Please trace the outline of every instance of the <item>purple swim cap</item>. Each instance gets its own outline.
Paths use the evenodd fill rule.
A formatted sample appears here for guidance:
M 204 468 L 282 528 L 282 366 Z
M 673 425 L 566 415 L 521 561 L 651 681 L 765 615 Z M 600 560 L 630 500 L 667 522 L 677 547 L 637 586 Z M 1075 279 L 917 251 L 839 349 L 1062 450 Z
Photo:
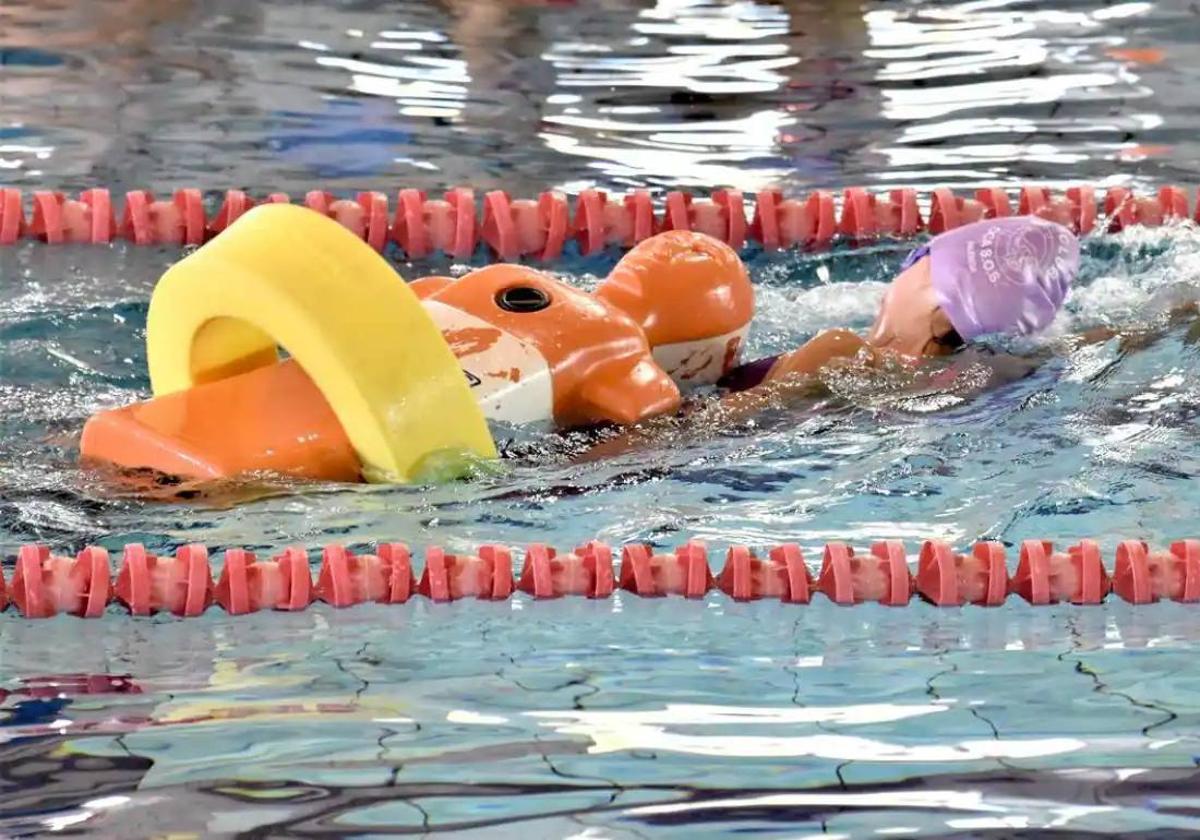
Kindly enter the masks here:
M 1049 326 L 1061 306 L 1079 267 L 1079 242 L 1066 227 L 1037 217 L 1007 217 L 969 224 L 937 236 L 928 244 L 932 285 L 940 305 L 964 342 L 986 334 L 999 333 L 1031 334 Z

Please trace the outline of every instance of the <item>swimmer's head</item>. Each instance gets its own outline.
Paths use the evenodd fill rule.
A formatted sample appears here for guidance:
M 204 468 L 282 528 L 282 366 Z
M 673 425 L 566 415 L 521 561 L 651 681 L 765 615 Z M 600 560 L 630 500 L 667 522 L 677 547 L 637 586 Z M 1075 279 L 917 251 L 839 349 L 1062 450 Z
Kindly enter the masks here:
M 1000 333 L 1026 335 L 1041 331 L 1053 321 L 1078 270 L 1079 242 L 1064 226 L 1035 217 L 1015 217 L 982 221 L 944 233 L 910 255 L 903 270 L 886 294 L 871 335 L 871 343 L 908 355 L 941 355 L 952 351 L 957 345 L 984 335 Z

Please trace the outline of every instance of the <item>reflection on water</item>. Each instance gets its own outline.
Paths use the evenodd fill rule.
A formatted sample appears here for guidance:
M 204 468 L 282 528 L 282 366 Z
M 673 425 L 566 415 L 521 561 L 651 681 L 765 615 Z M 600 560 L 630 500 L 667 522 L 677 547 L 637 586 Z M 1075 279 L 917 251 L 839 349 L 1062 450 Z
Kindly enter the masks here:
M 0 832 L 7 836 L 302 836 L 452 831 L 467 837 L 830 836 L 1119 832 L 1157 838 L 1194 833 L 1197 621 L 1184 606 L 971 610 L 855 608 L 641 600 L 623 594 L 609 602 L 426 604 L 227 618 L 27 622 L 0 615 Z M 341 3 L 223 0 L 5 0 L 0 6 L 0 181 L 30 188 L 229 186 L 283 190 L 471 186 L 529 194 L 550 187 L 785 187 L 1084 180 L 1107 182 L 1189 180 L 1196 155 L 1194 9 L 1164 2 L 870 2 L 646 0 Z M 86 415 L 145 394 L 144 323 L 150 286 L 178 254 L 171 249 L 0 248 L 0 543 L 9 580 L 17 542 L 176 545 L 190 540 L 269 552 L 285 544 L 396 539 L 466 550 L 482 542 L 624 540 L 799 541 L 811 560 L 826 539 L 1060 539 L 1177 538 L 1194 527 L 1200 401 L 1195 324 L 1177 323 L 1148 340 L 1073 348 L 1064 339 L 1081 328 L 1161 322 L 1167 308 L 1199 297 L 1200 235 L 1185 227 L 1088 241 L 1084 276 L 1050 337 L 1010 347 L 1027 365 L 1015 375 L 993 357 L 965 359 L 924 391 L 898 373 L 887 388 L 849 374 L 831 384 L 837 398 L 607 460 L 573 463 L 579 440 L 514 439 L 504 474 L 437 488 L 256 487 L 253 501 L 213 487 L 182 505 L 120 497 L 75 464 L 76 434 Z M 759 298 L 751 351 L 780 352 L 827 326 L 866 327 L 907 243 L 886 243 L 851 253 L 749 255 Z M 588 286 L 612 264 L 613 254 L 560 265 L 569 280 Z M 401 266 L 407 276 L 452 266 Z
M 1195 152 L 1195 117 L 1185 105 L 1197 72 L 1184 61 L 1197 25 L 1183 6 L 1143 3 L 1049 5 L 1020 2 L 909 4 L 870 2 L 651 0 L 557 3 L 459 0 L 326 6 L 277 0 L 262 3 L 110 0 L 58 9 L 18 0 L 0 10 L 6 96 L 0 104 L 0 169 L 13 184 L 83 187 L 98 181 L 163 189 L 186 184 L 303 190 L 319 184 L 351 188 L 402 184 L 436 190 L 459 182 L 529 194 L 548 187 L 630 186 L 740 187 L 1004 181 L 1030 178 L 1057 181 L 1185 178 Z
M 41 663 L 40 677 L 10 678 L 0 712 L 0 829 L 9 837 L 71 827 L 101 836 L 239 832 L 519 830 L 542 836 L 747 830 L 772 831 L 829 825 L 852 835 L 890 825 L 942 831 L 1001 824 L 1083 831 L 1170 825 L 1195 831 L 1195 817 L 1185 810 L 1195 778 L 1190 758 L 1195 746 L 1187 721 L 1194 680 L 1185 667 L 1200 634 L 1187 607 L 965 610 L 808 607 L 736 604 L 714 595 L 703 605 L 626 598 L 623 604 L 568 602 L 387 607 L 178 621 L 122 621 L 120 634 L 71 633 L 80 623 L 4 621 L 0 657 Z M 1053 715 L 1066 696 L 1077 697 L 1079 715 Z M 1131 668 L 1130 651 L 1151 650 Z

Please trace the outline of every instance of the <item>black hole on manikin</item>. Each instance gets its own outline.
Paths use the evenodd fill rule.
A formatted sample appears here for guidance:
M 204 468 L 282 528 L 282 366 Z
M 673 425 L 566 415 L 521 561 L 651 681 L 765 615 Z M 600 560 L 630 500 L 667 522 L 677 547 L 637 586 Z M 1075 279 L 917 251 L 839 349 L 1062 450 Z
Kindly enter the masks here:
M 528 313 L 540 311 L 548 307 L 551 302 L 550 296 L 540 288 L 528 286 L 519 286 L 505 289 L 499 292 L 496 297 L 497 304 L 504 310 L 516 313 Z

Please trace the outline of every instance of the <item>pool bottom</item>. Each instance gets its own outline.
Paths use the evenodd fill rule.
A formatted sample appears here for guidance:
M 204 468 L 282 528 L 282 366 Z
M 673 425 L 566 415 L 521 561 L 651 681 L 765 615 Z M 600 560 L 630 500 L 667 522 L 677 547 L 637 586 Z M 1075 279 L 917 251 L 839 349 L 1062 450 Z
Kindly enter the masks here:
M 903 612 L 870 605 L 850 613 L 821 602 L 799 613 L 781 604 L 738 604 L 711 594 L 698 609 L 674 599 L 646 600 L 623 594 L 609 602 L 561 601 L 534 606 L 523 594 L 503 603 L 434 605 L 421 602 L 402 612 L 379 606 L 231 619 L 214 613 L 187 624 L 151 619 L 95 625 L 111 633 L 71 633 L 69 619 L 36 625 L 4 618 L 0 661 L 39 662 L 40 679 L 6 669 L 1 765 L 9 786 L 0 809 L 0 828 L 8 837 L 40 834 L 55 827 L 104 836 L 158 836 L 171 832 L 218 836 L 363 836 L 444 831 L 482 836 L 563 837 L 715 836 L 731 830 L 792 837 L 823 832 L 851 837 L 876 832 L 985 836 L 1025 828 L 1069 834 L 1193 831 L 1195 681 L 1188 666 L 1200 637 L 1188 608 L 1178 605 L 939 610 L 922 605 Z

